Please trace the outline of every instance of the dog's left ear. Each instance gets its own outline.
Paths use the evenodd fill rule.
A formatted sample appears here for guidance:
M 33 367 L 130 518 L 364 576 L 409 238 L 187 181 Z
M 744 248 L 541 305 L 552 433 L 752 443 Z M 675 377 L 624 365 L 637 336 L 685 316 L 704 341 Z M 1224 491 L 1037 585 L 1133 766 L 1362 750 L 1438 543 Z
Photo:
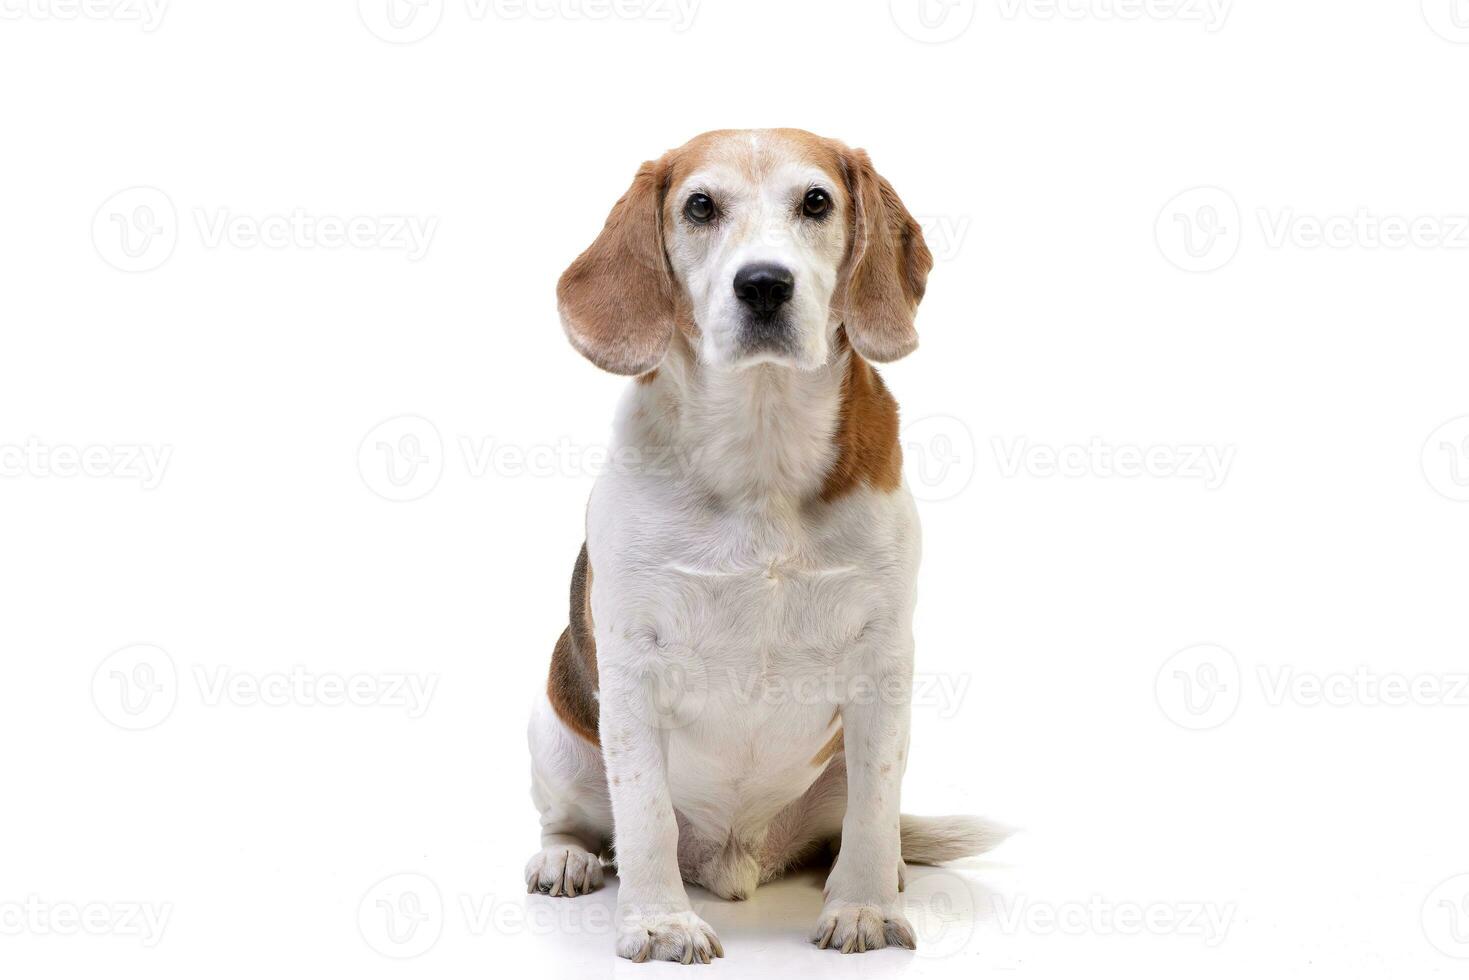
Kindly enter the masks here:
M 558 306 L 563 326 L 573 346 L 597 366 L 620 375 L 642 374 L 659 365 L 667 350 L 675 328 L 674 284 L 663 245 L 662 212 L 669 170 L 666 158 L 642 165 L 629 189 L 613 208 L 599 237 L 563 273 L 557 287 Z
M 854 228 L 847 266 L 842 314 L 847 334 L 856 351 L 871 361 L 885 362 L 899 359 L 917 348 L 918 338 L 914 323 L 917 307 L 923 296 L 933 260 L 917 221 L 912 217 L 889 182 L 876 172 L 865 150 L 851 150 L 842 156 L 849 194 L 853 202 Z

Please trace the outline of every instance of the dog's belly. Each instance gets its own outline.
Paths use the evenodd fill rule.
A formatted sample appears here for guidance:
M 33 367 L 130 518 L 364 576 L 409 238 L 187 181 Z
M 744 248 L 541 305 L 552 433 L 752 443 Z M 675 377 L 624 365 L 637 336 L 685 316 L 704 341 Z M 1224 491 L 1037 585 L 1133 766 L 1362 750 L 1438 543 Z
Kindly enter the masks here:
M 688 830 L 709 843 L 741 842 L 756 847 L 772 821 L 810 787 L 838 747 L 839 703 L 849 681 L 850 655 L 871 611 L 862 600 L 865 589 L 855 569 L 801 567 L 774 561 L 763 567 L 712 574 L 684 568 L 673 569 L 665 593 L 665 627 L 659 632 L 689 667 L 680 681 L 687 708 L 668 734 L 668 778 L 673 801 Z
M 668 777 L 673 804 L 699 837 L 718 842 L 734 839 L 754 843 L 761 839 L 766 828 L 787 806 L 799 799 L 819 774 L 837 745 L 840 724 L 836 707 L 830 703 L 763 705 L 758 698 L 778 695 L 757 693 L 752 704 L 743 694 L 714 696 L 704 705 L 701 721 L 671 733 L 668 748 Z

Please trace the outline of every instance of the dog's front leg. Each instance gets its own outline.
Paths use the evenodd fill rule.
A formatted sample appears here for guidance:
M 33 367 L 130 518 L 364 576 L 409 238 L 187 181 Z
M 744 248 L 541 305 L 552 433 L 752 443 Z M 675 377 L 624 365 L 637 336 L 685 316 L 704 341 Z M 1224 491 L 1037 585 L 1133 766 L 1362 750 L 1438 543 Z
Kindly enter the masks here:
M 673 653 L 653 640 L 645 642 L 600 634 L 597 638 L 601 668 L 600 731 L 614 823 L 614 842 L 619 881 L 616 946 L 618 955 L 640 963 L 651 959 L 703 964 L 724 953 L 717 935 L 691 908 L 678 866 L 678 829 L 667 776 L 667 748 L 670 731 L 684 723 L 686 665 L 677 663 Z
M 916 948 L 913 928 L 904 917 L 898 896 L 902 871 L 899 819 L 900 788 L 909 738 L 912 662 L 912 643 L 909 639 L 863 657 L 861 672 L 848 680 L 846 700 L 841 706 L 848 785 L 847 801 L 839 853 L 825 885 L 826 902 L 811 939 L 820 947 L 858 953 L 891 945 Z

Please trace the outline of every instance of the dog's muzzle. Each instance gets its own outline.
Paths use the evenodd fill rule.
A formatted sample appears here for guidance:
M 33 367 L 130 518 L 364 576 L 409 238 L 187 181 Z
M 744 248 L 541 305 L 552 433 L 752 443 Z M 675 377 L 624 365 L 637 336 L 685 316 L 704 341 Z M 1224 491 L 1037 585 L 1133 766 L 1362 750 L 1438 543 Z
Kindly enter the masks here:
M 788 268 L 772 263 L 752 263 L 741 268 L 734 277 L 733 292 L 747 310 L 741 338 L 747 350 L 788 350 L 792 341 L 791 332 L 783 308 L 793 296 L 795 283 L 793 274 Z

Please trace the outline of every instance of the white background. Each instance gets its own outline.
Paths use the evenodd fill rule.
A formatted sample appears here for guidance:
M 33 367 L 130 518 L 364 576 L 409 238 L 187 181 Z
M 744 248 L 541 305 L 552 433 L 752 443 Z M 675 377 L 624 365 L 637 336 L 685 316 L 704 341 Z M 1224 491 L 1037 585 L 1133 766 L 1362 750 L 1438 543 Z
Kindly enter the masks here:
M 884 374 L 905 412 L 908 466 L 927 534 L 918 617 L 920 692 L 904 810 L 985 813 L 1025 830 L 989 857 L 915 875 L 908 902 L 924 948 L 842 958 L 804 943 L 820 905 L 819 874 L 797 875 L 736 906 L 693 895 L 729 952 L 712 971 L 817 976 L 1072 976 L 1102 968 L 1147 977 L 1462 975 L 1469 946 L 1468 842 L 1464 829 L 1469 515 L 1469 333 L 1466 320 L 1469 2 L 1148 0 L 965 0 L 829 2 L 703 0 L 693 9 L 629 0 L 612 13 L 537 0 L 532 11 L 433 0 L 394 30 L 380 2 L 174 2 L 143 23 L 129 3 L 1 0 L 0 605 L 3 621 L 0 970 L 12 977 L 647 975 L 677 968 L 615 960 L 608 925 L 615 889 L 572 901 L 524 896 L 520 868 L 537 845 L 523 728 L 559 629 L 589 488 L 622 380 L 598 373 L 565 344 L 553 309 L 555 277 L 591 239 L 638 164 L 708 128 L 791 124 L 866 147 L 925 225 L 938 260 L 919 322 L 923 346 Z M 393 230 L 406 218 L 432 233 L 414 250 Z M 332 244 L 332 227 L 352 219 L 355 242 Z

